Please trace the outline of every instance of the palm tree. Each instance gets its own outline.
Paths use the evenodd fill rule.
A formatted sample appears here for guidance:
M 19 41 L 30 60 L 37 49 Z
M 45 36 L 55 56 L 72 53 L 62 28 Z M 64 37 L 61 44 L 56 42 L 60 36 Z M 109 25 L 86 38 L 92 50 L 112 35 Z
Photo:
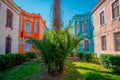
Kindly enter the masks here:
M 45 30 L 44 37 L 44 39 L 42 40 L 38 40 L 34 39 L 28 40 L 28 43 L 32 44 L 33 46 L 36 50 L 40 50 L 41 51 L 41 55 L 44 62 L 47 67 L 48 71 L 48 73 L 54 76 L 58 74 L 63 72 L 64 68 L 64 65 L 65 61 L 70 53 L 72 53 L 73 49 L 75 49 L 81 40 L 83 40 L 83 38 L 81 37 L 79 37 L 75 35 L 71 34 L 69 30 L 73 27 L 69 26 L 68 27 L 64 29 L 60 29 L 59 31 L 53 30 L 54 31 Z

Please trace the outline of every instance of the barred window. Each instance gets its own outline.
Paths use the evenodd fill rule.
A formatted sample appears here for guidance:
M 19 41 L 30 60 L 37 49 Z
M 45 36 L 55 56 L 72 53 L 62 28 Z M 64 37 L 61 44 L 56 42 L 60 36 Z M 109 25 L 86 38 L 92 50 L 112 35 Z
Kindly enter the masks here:
M 119 33 L 115 33 L 114 35 L 114 39 L 115 41 L 114 40 L 115 44 L 115 49 L 116 51 L 120 51 L 120 31 Z
M 106 50 L 107 49 L 106 44 L 106 36 L 102 36 L 101 39 L 101 46 L 102 50 Z
M 104 12 L 103 10 L 100 14 L 100 25 L 106 24 L 105 23 L 105 17 Z
M 112 18 L 114 19 L 118 17 L 119 15 L 119 0 L 117 0 L 113 3 L 112 4 Z
M 1 2 L 0 4 L 0 9 L 1 7 Z
M 11 10 L 7 9 L 7 13 L 6 18 L 7 16 L 6 21 L 6 27 L 8 27 L 12 28 L 13 18 L 13 12 L 12 14 Z

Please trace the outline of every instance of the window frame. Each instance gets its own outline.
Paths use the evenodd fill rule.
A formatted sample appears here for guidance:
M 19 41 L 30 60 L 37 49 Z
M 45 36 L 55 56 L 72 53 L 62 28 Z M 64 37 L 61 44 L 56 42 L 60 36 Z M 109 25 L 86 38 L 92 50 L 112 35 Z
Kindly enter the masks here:
M 5 53 L 7 54 L 11 53 L 12 45 L 12 39 L 9 34 L 6 38 L 5 49 Z M 9 46 L 8 44 L 9 42 Z
M 85 51 L 89 51 L 89 40 L 85 40 L 84 40 L 83 44 L 84 42 L 83 50 Z M 85 42 L 87 41 L 87 43 Z M 86 48 L 86 46 L 87 46 L 87 47 Z
M 1 1 L 0 3 L 0 9 L 1 7 Z
M 80 22 L 78 20 L 76 23 L 76 33 L 79 34 L 80 32 Z
M 82 33 L 84 33 L 88 32 L 89 28 L 89 26 L 88 22 L 84 22 L 82 25 Z M 83 25 L 87 24 L 87 27 Z M 87 30 L 86 31 L 86 29 L 87 29 Z
M 24 51 L 26 52 L 30 52 L 31 48 L 31 45 L 29 44 L 25 41 L 24 44 Z M 27 45 L 27 49 L 26 47 Z M 28 49 L 29 47 L 29 51 Z
M 13 12 L 9 9 L 7 9 L 6 12 L 6 28 L 10 28 L 13 29 Z M 9 25 L 8 18 L 8 14 L 10 17 L 10 23 Z
M 33 32 L 32 31 L 32 26 L 30 22 L 25 22 L 24 26 L 25 24 L 25 28 L 24 31 L 29 33 Z M 30 24 L 30 29 L 28 29 L 30 30 L 26 29 L 26 24 Z M 27 31 L 27 30 L 28 30 L 29 31 Z
M 111 21 L 116 20 L 120 15 L 120 0 L 118 0 L 119 10 L 119 14 L 118 12 L 119 16 L 113 19 L 113 10 L 112 6 L 114 2 L 115 4 L 116 0 L 113 0 L 110 4 L 111 17 Z
M 34 26 L 34 33 L 38 33 L 38 23 L 35 23 Z M 36 27 L 37 24 L 37 29 Z M 36 32 L 36 30 L 37 30 L 37 31 Z
M 117 42 L 116 41 L 116 37 L 115 39 L 116 34 L 120 34 L 120 32 L 116 32 L 115 34 L 114 32 L 114 45 L 115 51 L 116 51 L 120 51 L 120 49 L 118 50 L 117 46 L 119 45 L 117 45 L 119 43 Z M 116 44 L 116 43 L 117 43 L 117 44 Z
M 106 35 L 102 36 L 101 37 L 101 49 L 102 51 L 106 51 L 107 50 L 107 46 Z
M 104 9 L 100 11 L 99 14 L 99 24 L 100 26 L 104 26 L 106 23 L 105 11 L 105 9 Z M 101 24 L 101 13 L 104 12 L 103 15 L 104 13 L 104 23 Z

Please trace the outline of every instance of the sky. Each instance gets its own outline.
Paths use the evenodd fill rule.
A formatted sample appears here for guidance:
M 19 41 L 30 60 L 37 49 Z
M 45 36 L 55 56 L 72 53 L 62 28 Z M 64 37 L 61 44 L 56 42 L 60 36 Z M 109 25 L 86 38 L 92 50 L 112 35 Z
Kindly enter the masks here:
M 91 9 L 100 1 L 98 0 L 62 0 L 61 3 L 61 11 L 62 15 L 61 18 L 62 16 L 62 21 L 64 25 L 64 27 L 66 27 L 71 19 L 72 19 L 73 16 L 77 14 L 81 14 L 85 13 L 89 11 L 91 11 Z M 51 13 L 52 5 L 52 1 L 54 0 L 13 0 L 16 4 L 26 11 L 32 13 L 36 13 L 36 14 L 40 13 L 43 19 L 46 20 L 46 25 L 49 29 L 50 28 L 50 24 L 52 20 L 52 14 L 51 16 L 52 12 Z

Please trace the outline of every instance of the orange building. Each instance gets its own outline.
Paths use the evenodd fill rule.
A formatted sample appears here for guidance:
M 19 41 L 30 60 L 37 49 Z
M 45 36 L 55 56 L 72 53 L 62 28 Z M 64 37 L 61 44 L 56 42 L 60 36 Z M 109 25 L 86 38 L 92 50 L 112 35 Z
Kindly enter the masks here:
M 20 53 L 33 52 L 34 50 L 31 45 L 26 42 L 26 40 L 33 38 L 38 39 L 39 39 L 39 40 L 43 38 L 45 26 L 46 26 L 46 21 L 42 19 L 41 15 L 39 14 L 29 13 L 23 10 L 21 10 L 20 18 L 19 27 L 19 41 L 18 45 L 19 43 L 18 52 Z

